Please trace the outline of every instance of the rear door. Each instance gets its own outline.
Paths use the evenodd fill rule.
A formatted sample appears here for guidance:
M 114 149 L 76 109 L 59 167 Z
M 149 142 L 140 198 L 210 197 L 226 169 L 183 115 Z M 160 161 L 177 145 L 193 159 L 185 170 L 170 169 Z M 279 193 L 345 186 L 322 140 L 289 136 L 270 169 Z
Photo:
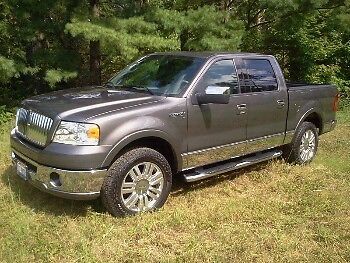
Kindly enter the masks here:
M 247 108 L 247 153 L 259 151 L 275 147 L 283 144 L 287 117 L 288 103 L 287 91 L 282 80 L 276 77 L 276 72 L 280 73 L 279 67 L 275 60 L 270 57 L 248 57 L 237 60 L 241 93 L 241 101 L 245 103 Z
M 240 155 L 246 151 L 246 119 L 245 108 L 239 108 L 240 102 L 238 80 L 237 74 L 233 59 L 216 59 L 207 69 L 200 78 L 187 102 L 188 110 L 188 152 L 186 156 L 185 167 L 190 168 L 196 166 L 200 166 L 228 159 L 232 157 Z M 202 92 L 209 86 L 213 87 L 218 86 L 222 88 L 226 88 L 230 94 L 230 100 L 228 104 L 210 104 L 200 105 L 196 104 L 196 98 L 195 94 Z

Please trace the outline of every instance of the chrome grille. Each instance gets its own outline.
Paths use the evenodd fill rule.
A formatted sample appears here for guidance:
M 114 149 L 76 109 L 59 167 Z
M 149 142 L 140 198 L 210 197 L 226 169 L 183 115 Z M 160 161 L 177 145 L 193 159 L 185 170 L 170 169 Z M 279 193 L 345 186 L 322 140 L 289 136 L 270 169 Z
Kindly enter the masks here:
M 16 123 L 16 131 L 23 137 L 29 141 L 40 146 L 45 146 L 49 132 L 54 121 L 50 118 L 30 110 L 21 108 L 17 110 Z

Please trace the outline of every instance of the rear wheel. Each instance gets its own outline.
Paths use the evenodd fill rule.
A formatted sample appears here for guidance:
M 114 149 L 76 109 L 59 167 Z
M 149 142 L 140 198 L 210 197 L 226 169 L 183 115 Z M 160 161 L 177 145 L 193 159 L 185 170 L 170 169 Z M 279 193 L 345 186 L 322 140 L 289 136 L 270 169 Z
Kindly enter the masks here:
M 117 159 L 110 169 L 102 187 L 101 194 L 102 201 L 108 212 L 115 216 L 133 215 L 138 213 L 155 210 L 163 206 L 170 192 L 172 181 L 172 175 L 170 165 L 164 156 L 155 150 L 148 148 L 136 148 L 127 152 Z
M 303 122 L 298 129 L 294 137 L 292 142 L 288 145 L 285 146 L 284 153 L 284 157 L 289 163 L 302 164 L 307 164 L 311 162 L 315 156 L 317 151 L 318 145 L 318 132 L 316 127 L 313 123 L 307 122 Z

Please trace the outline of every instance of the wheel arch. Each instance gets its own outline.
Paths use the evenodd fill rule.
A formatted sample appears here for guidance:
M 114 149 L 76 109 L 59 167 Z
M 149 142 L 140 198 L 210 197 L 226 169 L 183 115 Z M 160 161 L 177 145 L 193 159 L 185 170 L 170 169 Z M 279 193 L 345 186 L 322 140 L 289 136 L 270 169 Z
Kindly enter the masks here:
M 133 148 L 142 147 L 147 147 L 155 150 L 159 152 L 166 158 L 170 165 L 172 170 L 173 174 L 177 173 L 182 167 L 182 161 L 180 152 L 176 146 L 173 140 L 165 133 L 161 131 L 151 130 L 145 131 L 140 131 L 130 135 L 126 137 L 119 141 L 107 155 L 102 165 L 104 167 L 110 167 L 117 158 L 127 151 Z
M 323 127 L 322 117 L 315 111 L 309 114 L 308 114 L 304 120 L 304 122 L 309 122 L 314 124 L 318 130 L 318 133 L 322 135 Z
M 323 130 L 323 122 L 321 114 L 319 114 L 315 109 L 311 109 L 305 113 L 304 114 L 299 121 L 296 127 L 296 130 L 299 129 L 300 125 L 304 122 L 309 122 L 314 124 L 318 130 L 318 135 L 322 134 Z

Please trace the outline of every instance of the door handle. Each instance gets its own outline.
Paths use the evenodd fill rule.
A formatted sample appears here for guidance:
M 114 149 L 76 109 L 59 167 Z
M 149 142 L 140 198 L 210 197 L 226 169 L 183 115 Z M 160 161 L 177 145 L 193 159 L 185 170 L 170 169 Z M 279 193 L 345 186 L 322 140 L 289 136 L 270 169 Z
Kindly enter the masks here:
M 284 107 L 285 105 L 285 104 L 284 100 L 277 100 L 277 104 L 281 107 Z
M 241 110 L 245 110 L 246 108 L 246 104 L 239 104 L 238 106 L 237 104 L 237 109 Z
M 241 115 L 246 113 L 246 107 L 247 109 L 246 104 L 239 104 L 238 106 L 237 104 L 238 113 L 236 114 Z

